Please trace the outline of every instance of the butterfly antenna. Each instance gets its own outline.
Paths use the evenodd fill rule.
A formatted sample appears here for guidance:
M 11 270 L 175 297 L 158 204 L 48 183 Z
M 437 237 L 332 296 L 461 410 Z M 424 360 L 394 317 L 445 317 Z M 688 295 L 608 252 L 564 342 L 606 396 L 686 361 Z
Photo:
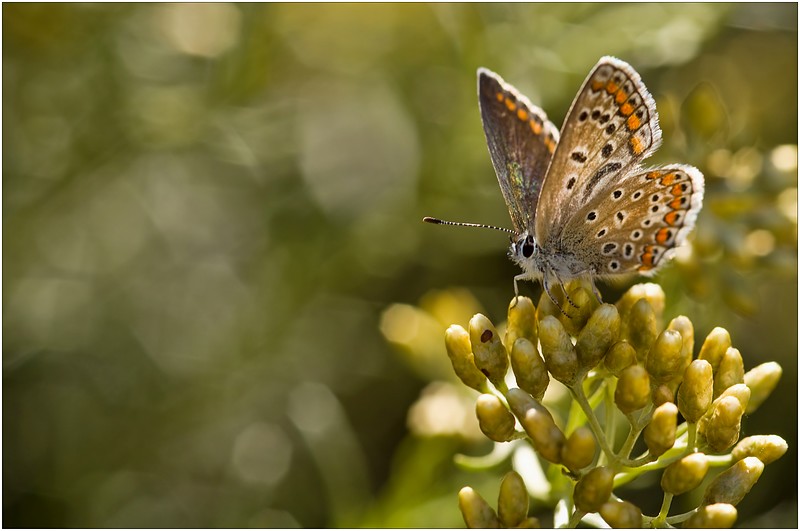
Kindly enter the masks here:
M 428 223 L 442 225 L 460 226 L 469 227 L 485 228 L 490 229 L 496 230 L 516 235 L 517 233 L 510 229 L 484 224 L 469 223 L 461 222 L 457 222 L 442 220 L 437 218 L 429 217 L 424 217 L 423 221 Z

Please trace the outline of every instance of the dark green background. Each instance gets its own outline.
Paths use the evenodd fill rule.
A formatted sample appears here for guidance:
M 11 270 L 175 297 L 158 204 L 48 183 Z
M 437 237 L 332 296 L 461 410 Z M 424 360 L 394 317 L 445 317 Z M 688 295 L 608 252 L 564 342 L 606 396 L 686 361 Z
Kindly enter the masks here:
M 47 527 L 460 526 L 456 491 L 470 483 L 492 500 L 505 467 L 480 473 L 458 470 L 451 461 L 455 452 L 485 453 L 489 446 L 459 433 L 428 435 L 405 418 L 422 389 L 441 374 L 443 321 L 420 332 L 422 309 L 437 290 L 465 288 L 496 323 L 502 322 L 517 270 L 505 257 L 506 238 L 502 234 L 422 225 L 422 215 L 509 225 L 486 149 L 477 108 L 475 71 L 480 65 L 499 72 L 560 124 L 582 80 L 601 55 L 616 55 L 636 67 L 656 99 L 666 141 L 651 163 L 680 162 L 695 165 L 706 174 L 706 202 L 695 233 L 693 254 L 658 275 L 668 297 L 667 318 L 683 312 L 694 321 L 698 344 L 715 325 L 728 328 L 748 367 L 774 359 L 785 368 L 780 386 L 763 408 L 743 422 L 745 434 L 776 433 L 789 440 L 789 453 L 767 470 L 740 508 L 740 526 L 797 527 L 797 4 L 447 4 L 371 5 L 3 4 L 3 10 L 3 525 Z M 629 492 L 652 515 L 659 509 L 651 481 Z M 601 288 L 606 299 L 614 301 L 631 282 Z M 463 326 L 475 308 L 465 303 L 452 312 Z M 540 287 L 525 283 L 522 290 L 538 298 Z M 427 351 L 413 340 L 424 335 Z

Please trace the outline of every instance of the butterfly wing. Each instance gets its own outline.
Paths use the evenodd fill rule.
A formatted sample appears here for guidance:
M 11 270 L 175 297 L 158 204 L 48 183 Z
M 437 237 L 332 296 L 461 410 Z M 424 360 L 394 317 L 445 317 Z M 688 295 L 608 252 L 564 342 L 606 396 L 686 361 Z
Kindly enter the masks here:
M 496 74 L 482 67 L 478 72 L 479 103 L 484 130 L 493 165 L 516 231 L 520 233 L 527 230 L 532 233 L 537 204 L 546 170 L 558 143 L 558 130 L 547 118 L 544 112 Z
M 665 263 L 676 247 L 682 244 L 694 226 L 696 218 L 702 206 L 704 191 L 704 178 L 700 171 L 690 166 L 674 164 L 627 175 L 616 183 L 609 181 L 600 184 L 594 198 L 575 212 L 562 234 L 563 246 L 571 250 L 584 261 L 593 275 L 604 276 L 627 273 L 654 274 L 659 265 Z
M 571 107 L 561 131 L 560 139 L 542 186 L 542 193 L 548 200 L 537 203 L 535 234 L 540 244 L 546 247 L 556 245 L 561 238 L 570 219 L 582 206 L 597 200 L 609 185 L 616 182 L 623 176 L 636 171 L 643 160 L 658 148 L 661 136 L 654 100 L 633 68 L 621 60 L 611 57 L 603 57 L 590 72 Z

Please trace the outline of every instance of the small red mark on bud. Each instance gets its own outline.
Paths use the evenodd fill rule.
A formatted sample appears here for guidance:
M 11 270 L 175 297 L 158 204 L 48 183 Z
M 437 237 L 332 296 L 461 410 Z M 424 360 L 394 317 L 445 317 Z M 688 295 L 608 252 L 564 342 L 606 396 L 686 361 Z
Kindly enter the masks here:
M 491 340 L 493 336 L 493 334 L 490 330 L 486 329 L 482 334 L 480 338 L 482 343 L 485 343 Z

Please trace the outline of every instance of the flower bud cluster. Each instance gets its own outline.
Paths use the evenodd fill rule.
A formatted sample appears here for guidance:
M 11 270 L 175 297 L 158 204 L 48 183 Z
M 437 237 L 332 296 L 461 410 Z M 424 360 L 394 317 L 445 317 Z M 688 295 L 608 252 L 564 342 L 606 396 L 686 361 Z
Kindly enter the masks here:
M 663 328 L 664 292 L 654 283 L 631 287 L 616 304 L 600 304 L 585 286 L 567 291 L 557 305 L 544 295 L 537 308 L 529 298 L 517 297 L 510 302 L 503 339 L 491 321 L 479 313 L 470 320 L 467 330 L 455 324 L 445 333 L 445 345 L 456 374 L 465 385 L 480 392 L 475 409 L 482 433 L 496 443 L 529 444 L 543 461 L 563 473 L 548 474 L 553 500 L 563 499 L 571 514 L 568 524 L 573 526 L 591 512 L 615 528 L 683 522 L 696 527 L 732 525 L 736 518 L 736 506 L 757 481 L 766 466 L 787 452 L 785 440 L 775 435 L 753 436 L 739 441 L 742 418 L 763 403 L 780 380 L 781 368 L 776 362 L 765 363 L 746 372 L 743 355 L 732 345 L 729 332 L 717 327 L 704 340 L 695 359 L 694 327 L 686 316 L 677 316 Z M 468 527 L 530 527 L 538 523 L 528 516 L 528 493 L 520 475 L 512 471 L 502 480 L 497 512 L 468 486 L 459 493 L 459 505 Z M 615 488 L 652 470 L 659 471 L 665 499 L 661 514 L 645 517 L 637 506 L 612 494 Z M 680 517 L 668 517 L 670 499 L 698 488 L 713 468 L 728 467 L 707 484 L 699 508 Z M 546 401 L 545 394 L 554 380 L 567 388 L 573 399 L 569 410 Z M 615 441 L 617 421 L 628 421 L 628 435 L 624 441 Z M 630 455 L 640 435 L 647 450 L 639 457 Z

